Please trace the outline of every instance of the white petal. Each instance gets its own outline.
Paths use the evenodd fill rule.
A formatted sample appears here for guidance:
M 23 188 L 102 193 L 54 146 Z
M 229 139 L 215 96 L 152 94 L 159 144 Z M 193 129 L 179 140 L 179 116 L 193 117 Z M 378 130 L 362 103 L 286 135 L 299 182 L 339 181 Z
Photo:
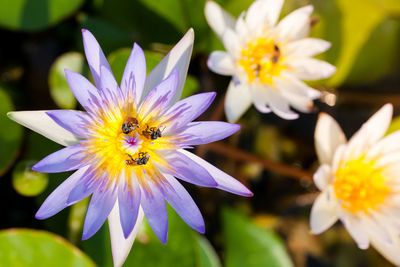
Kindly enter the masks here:
M 282 51 L 285 55 L 287 57 L 311 57 L 326 51 L 331 47 L 331 43 L 321 39 L 313 38 L 305 38 L 292 42 L 288 43 L 287 45 L 283 46 Z
M 368 149 L 382 138 L 386 132 L 390 124 L 392 116 L 393 110 L 393 106 L 390 104 L 386 104 L 378 111 L 365 123 L 362 126 L 354 135 L 349 141 L 347 153 L 345 158 L 351 157 L 355 157 L 364 151 Z
M 179 81 L 178 88 L 174 97 L 170 104 L 171 105 L 180 99 L 186 78 L 191 56 L 193 47 L 194 37 L 194 32 L 191 28 L 185 35 L 172 49 L 163 59 L 149 74 L 146 78 L 144 89 L 142 95 L 142 101 L 146 95 L 171 73 L 174 68 L 176 67 L 179 73 Z
M 225 98 L 225 112 L 228 122 L 235 123 L 244 113 L 251 106 L 252 100 L 249 88 L 246 84 L 242 83 L 236 86 L 235 87 L 235 82 L 231 81 L 228 87 L 227 92 Z
M 248 35 L 248 29 L 244 19 L 245 12 L 242 12 L 242 13 L 237 20 L 235 26 L 235 30 L 239 39 L 242 40 L 243 40 L 247 39 Z
M 336 150 L 340 145 L 346 143 L 346 138 L 342 130 L 339 125 L 332 117 L 325 113 L 320 113 L 317 123 L 314 136 L 315 140 L 315 146 L 318 158 L 321 164 L 332 164 L 333 157 Z
M 6 113 L 9 118 L 30 129 L 48 138 L 53 141 L 58 143 L 64 146 L 70 146 L 78 143 L 79 137 L 74 136 L 73 134 L 60 126 L 54 121 L 45 113 L 48 111 L 18 111 Z
M 316 185 L 318 189 L 322 191 L 326 189 L 329 184 L 330 180 L 332 175 L 330 166 L 328 164 L 324 164 L 320 166 L 314 174 L 313 177 L 314 182 Z
M 375 145 L 370 150 L 367 155 L 369 157 L 374 158 L 379 155 L 386 155 L 395 152 L 399 152 L 400 150 L 400 131 L 397 131 L 385 137 L 381 140 Z
M 355 241 L 360 249 L 367 249 L 369 246 L 369 237 L 366 231 L 365 230 L 364 226 L 359 219 L 353 218 L 353 216 L 348 214 L 347 215 L 341 214 L 340 217 L 345 227 L 349 233 Z
M 280 78 L 276 78 L 274 81 L 276 87 L 280 92 L 289 102 L 291 106 L 298 110 L 306 113 L 311 111 L 313 107 L 313 103 L 312 99 L 308 95 L 308 90 L 303 87 L 297 86 L 302 84 L 300 83 L 295 83 L 288 79 Z
M 286 62 L 292 69 L 292 74 L 296 77 L 302 80 L 315 80 L 328 78 L 336 72 L 336 67 L 324 61 L 312 58 L 300 58 L 294 59 Z
M 276 31 L 279 37 L 278 38 L 282 41 L 294 40 L 298 39 L 303 38 L 308 35 L 310 28 L 309 18 L 313 10 L 313 6 L 305 6 L 294 11 L 281 20 L 277 26 Z
M 117 200 L 108 218 L 109 229 L 110 231 L 111 244 L 113 259 L 114 267 L 121 267 L 125 261 L 130 251 L 137 234 L 141 227 L 144 215 L 143 211 L 141 207 L 139 209 L 138 217 L 134 228 L 131 233 L 127 239 L 124 238 L 124 236 L 120 221 L 118 201 Z
M 233 30 L 229 29 L 227 29 L 224 33 L 222 39 L 222 41 L 225 47 L 230 54 L 235 59 L 239 57 L 241 47 L 240 46 L 240 42 L 237 35 Z
M 269 107 L 275 114 L 284 119 L 290 120 L 297 119 L 299 115 L 291 110 L 290 109 L 288 101 L 280 94 L 277 92 L 272 88 L 268 88 L 265 90 L 266 94 L 266 100 L 268 101 L 268 105 Z
M 398 234 L 397 233 L 393 233 L 392 232 L 391 237 L 393 241 L 392 244 L 383 241 L 372 236 L 370 241 L 377 251 L 383 255 L 386 259 L 392 263 L 397 266 L 400 266 L 400 238 Z
M 235 70 L 234 63 L 231 57 L 227 52 L 221 51 L 215 51 L 210 54 L 210 55 L 208 59 L 207 64 L 210 70 L 221 75 L 225 75 L 229 76 L 233 74 L 234 74 Z
M 311 230 L 313 234 L 319 234 L 323 232 L 330 227 L 337 221 L 338 217 L 336 211 L 336 204 L 333 200 L 329 198 L 327 191 L 323 191 L 317 198 L 314 203 L 312 207 L 310 218 L 310 224 Z
M 276 79 L 274 80 L 277 84 L 283 80 L 287 82 L 285 83 L 287 84 L 280 86 L 285 88 L 285 90 L 287 90 L 295 94 L 301 95 L 309 98 L 313 100 L 321 97 L 321 92 L 315 89 L 310 87 L 303 82 L 292 75 L 288 72 L 286 71 L 281 74 L 282 78 L 280 79 Z
M 390 243 L 388 244 L 392 243 L 392 239 L 391 236 L 388 231 L 389 227 L 388 223 L 386 226 L 385 221 L 383 222 L 384 224 L 378 222 L 373 218 L 366 217 L 364 218 L 363 219 L 363 223 L 369 234 L 372 238 L 372 236 L 378 239 L 383 242 Z
M 235 19 L 218 5 L 218 4 L 212 1 L 207 1 L 205 7 L 205 16 L 207 21 L 210 26 L 218 36 L 222 39 L 222 36 L 226 29 L 229 28 L 233 29 L 235 24 Z
M 258 28 L 262 28 L 263 26 L 272 27 L 275 25 L 279 17 L 283 3 L 283 0 L 257 0 L 251 4 L 246 15 L 246 24 L 250 30 L 254 30 Z
M 257 109 L 259 111 L 263 113 L 267 113 L 271 112 L 271 110 L 268 106 L 268 100 L 269 102 L 268 96 L 266 91 L 268 90 L 272 90 L 272 88 L 259 86 L 254 86 L 249 87 L 249 90 L 251 94 L 251 95 L 254 105 Z

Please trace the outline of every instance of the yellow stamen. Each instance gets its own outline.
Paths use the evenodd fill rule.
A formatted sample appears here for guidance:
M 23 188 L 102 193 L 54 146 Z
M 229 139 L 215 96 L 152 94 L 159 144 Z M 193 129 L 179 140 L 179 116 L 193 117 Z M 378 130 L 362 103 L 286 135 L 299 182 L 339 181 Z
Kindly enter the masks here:
M 353 213 L 362 212 L 367 213 L 372 210 L 376 209 L 378 205 L 383 204 L 390 193 L 390 189 L 387 185 L 385 177 L 383 175 L 383 168 L 377 167 L 375 161 L 366 159 L 365 156 L 345 162 L 342 162 L 335 173 L 335 180 L 333 184 L 334 189 L 337 199 L 342 202 L 342 207 Z
M 243 68 L 246 73 L 248 77 L 249 82 L 253 82 L 258 78 L 259 82 L 263 84 L 273 85 L 273 77 L 279 76 L 282 70 L 286 69 L 287 67 L 281 64 L 283 55 L 282 57 L 281 51 L 278 44 L 276 44 L 272 38 L 264 38 L 260 37 L 252 40 L 247 43 L 246 47 L 242 49 L 241 53 L 241 57 L 238 61 L 238 65 Z

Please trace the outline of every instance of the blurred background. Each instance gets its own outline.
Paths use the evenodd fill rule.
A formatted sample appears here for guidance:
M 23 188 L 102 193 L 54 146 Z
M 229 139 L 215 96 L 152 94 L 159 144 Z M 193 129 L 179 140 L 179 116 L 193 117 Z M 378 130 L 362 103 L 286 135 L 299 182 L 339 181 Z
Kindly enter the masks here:
M 333 47 L 320 57 L 337 66 L 338 71 L 331 79 L 310 83 L 325 93 L 312 114 L 302 114 L 296 121 L 286 121 L 273 114 L 260 114 L 252 107 L 239 122 L 243 130 L 226 140 L 196 148 L 195 152 L 226 172 L 237 178 L 254 192 L 254 198 L 245 198 L 214 189 L 200 188 L 184 183 L 203 213 L 206 223 L 206 235 L 200 235 L 191 229 L 169 208 L 169 237 L 166 247 L 158 241 L 145 223 L 124 266 L 196 266 L 200 267 L 287 266 L 391 266 L 388 262 L 372 249 L 360 251 L 340 223 L 317 237 L 310 233 L 309 218 L 311 206 L 319 192 L 312 183 L 312 174 L 318 166 L 313 143 L 313 133 L 319 111 L 327 112 L 336 118 L 348 136 L 352 135 L 369 116 L 385 103 L 390 102 L 394 104 L 396 116 L 400 111 L 400 0 L 286 0 L 281 17 L 301 6 L 313 4 L 315 8 L 310 24 L 312 36 L 328 40 Z M 14 110 L 72 109 L 79 108 L 66 82 L 63 69 L 67 68 L 81 73 L 91 79 L 83 52 L 80 28 L 87 28 L 95 35 L 108 58 L 117 80 L 120 81 L 133 42 L 137 42 L 146 52 L 149 72 L 183 35 L 192 26 L 195 31 L 195 45 L 183 96 L 206 91 L 217 91 L 218 95 L 214 103 L 200 120 L 224 120 L 223 99 L 230 78 L 216 75 L 207 70 L 206 61 L 210 51 L 224 48 L 206 23 L 203 10 L 206 0 L 0 0 L 0 209 L 2 213 L 0 223 L 0 266 L 113 266 L 107 224 L 93 237 L 87 241 L 81 241 L 82 226 L 88 202 L 84 200 L 47 220 L 35 220 L 34 215 L 42 202 L 70 173 L 42 174 L 31 171 L 30 167 L 39 160 L 60 148 L 57 144 L 9 120 L 5 113 Z M 251 4 L 252 0 L 219 0 L 220 5 L 236 17 Z M 390 130 L 400 129 L 400 119 L 395 119 Z

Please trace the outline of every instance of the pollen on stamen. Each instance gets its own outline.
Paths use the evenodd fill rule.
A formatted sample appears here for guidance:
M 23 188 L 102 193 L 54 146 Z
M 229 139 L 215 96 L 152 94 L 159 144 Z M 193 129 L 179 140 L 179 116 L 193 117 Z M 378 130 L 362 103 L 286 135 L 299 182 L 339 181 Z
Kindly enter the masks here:
M 286 68 L 285 66 L 281 64 L 282 58 L 281 51 L 278 44 L 276 44 L 272 38 L 267 38 L 259 37 L 248 42 L 241 52 L 241 57 L 238 61 L 238 65 L 242 68 L 247 75 L 249 82 L 253 82 L 257 80 L 261 83 L 271 85 L 273 84 L 273 77 L 279 76 L 282 70 Z
M 366 159 L 363 157 L 360 158 L 341 163 L 335 174 L 335 180 L 333 184 L 336 197 L 341 203 L 343 208 L 353 213 L 362 212 L 367 213 L 373 210 L 378 209 L 379 205 L 384 204 L 391 191 L 387 183 L 387 179 L 383 174 L 383 168 L 377 167 L 375 161 Z

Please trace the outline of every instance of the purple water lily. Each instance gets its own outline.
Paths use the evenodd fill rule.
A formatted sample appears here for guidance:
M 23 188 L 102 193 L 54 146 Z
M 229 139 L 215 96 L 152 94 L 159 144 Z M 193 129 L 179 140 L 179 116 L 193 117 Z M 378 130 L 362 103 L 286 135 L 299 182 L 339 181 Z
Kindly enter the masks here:
M 39 172 L 53 173 L 76 170 L 73 174 L 51 193 L 42 205 L 36 215 L 37 219 L 45 219 L 57 213 L 63 209 L 91 195 L 91 199 L 86 216 L 83 229 L 83 239 L 87 239 L 97 232 L 108 216 L 115 266 L 121 266 L 129 252 L 144 215 L 160 242 L 167 243 L 168 221 L 165 200 L 171 205 L 187 224 L 202 234 L 205 230 L 204 221 L 198 208 L 188 193 L 176 178 L 201 186 L 219 188 L 242 196 L 252 196 L 251 192 L 238 181 L 185 149 L 219 140 L 231 135 L 240 129 L 240 125 L 212 121 L 192 122 L 207 109 L 215 97 L 215 93 L 204 93 L 195 95 L 179 101 L 185 79 L 193 45 L 193 30 L 189 31 L 183 38 L 147 77 L 145 57 L 141 48 L 135 43 L 125 69 L 120 86 L 116 82 L 106 58 L 94 36 L 88 30 L 82 30 L 85 52 L 93 78 L 95 86 L 80 74 L 67 70 L 65 72 L 68 83 L 73 93 L 86 112 L 69 110 L 33 111 L 10 112 L 9 117 L 27 127 L 67 147 L 47 156 L 32 168 Z

